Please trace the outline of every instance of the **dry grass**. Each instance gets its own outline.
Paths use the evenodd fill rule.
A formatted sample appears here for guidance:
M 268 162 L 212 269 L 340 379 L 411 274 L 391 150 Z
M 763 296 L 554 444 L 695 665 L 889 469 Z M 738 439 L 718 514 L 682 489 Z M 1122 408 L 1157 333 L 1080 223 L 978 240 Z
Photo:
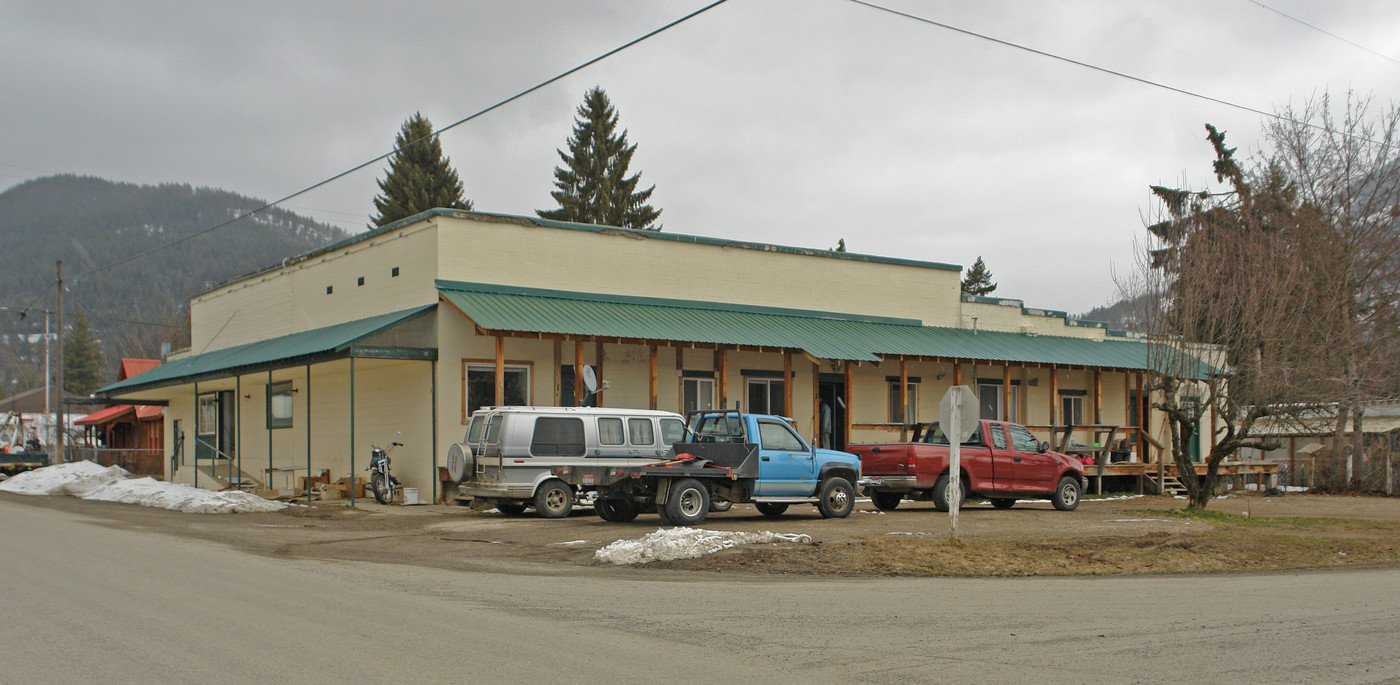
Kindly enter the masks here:
M 1225 572 L 1391 564 L 1400 563 L 1400 523 L 1341 519 L 1247 517 L 1217 512 L 1153 511 L 1152 515 L 1188 517 L 1209 524 L 1190 531 L 1031 541 L 987 541 L 909 536 L 866 537 L 848 544 L 738 549 L 705 558 L 656 565 L 662 567 L 775 574 L 853 576 L 1023 576 Z

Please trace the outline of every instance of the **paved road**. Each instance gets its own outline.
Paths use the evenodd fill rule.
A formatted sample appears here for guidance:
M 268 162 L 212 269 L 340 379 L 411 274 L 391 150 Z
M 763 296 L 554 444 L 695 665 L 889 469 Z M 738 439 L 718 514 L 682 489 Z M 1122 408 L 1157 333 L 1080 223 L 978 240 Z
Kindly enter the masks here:
M 1397 682 L 1400 674 L 1400 569 L 1243 576 L 1078 579 L 728 580 L 705 574 L 655 575 L 619 569 L 614 576 L 561 577 L 453 572 L 408 566 L 276 559 L 234 550 L 211 543 L 104 524 L 103 520 L 0 498 L 0 683 L 83 682 L 360 682 L 391 683 L 540 681 L 669 682 L 691 677 L 704 682 L 932 682 L 975 679 L 980 682 Z

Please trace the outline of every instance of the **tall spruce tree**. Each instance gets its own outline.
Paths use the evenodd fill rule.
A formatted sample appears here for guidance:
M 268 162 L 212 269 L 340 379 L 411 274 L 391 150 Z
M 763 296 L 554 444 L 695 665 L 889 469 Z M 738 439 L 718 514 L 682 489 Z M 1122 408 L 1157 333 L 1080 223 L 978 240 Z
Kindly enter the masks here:
M 988 295 L 996 290 L 997 284 L 991 280 L 992 274 L 987 268 L 981 256 L 978 256 L 974 264 L 961 281 L 961 291 L 965 294 L 980 296 Z
M 554 168 L 556 190 L 550 193 L 560 207 L 556 210 L 536 210 L 539 216 L 546 219 L 650 230 L 661 230 L 653 224 L 662 212 L 647 203 L 656 186 L 637 191 L 641 173 L 626 176 L 636 145 L 628 145 L 626 129 L 616 134 L 618 115 L 604 91 L 596 86 L 586 93 L 583 104 L 578 107 L 572 135 L 568 140 L 569 151 L 556 150 L 565 166 Z
M 94 332 L 83 315 L 78 314 L 67 333 L 64 343 L 64 391 L 80 396 L 85 396 L 103 385 L 103 353 Z
M 373 199 L 378 215 L 371 218 L 372 226 L 382 226 L 433 208 L 472 209 L 472 202 L 464 197 L 463 184 L 443 153 L 439 139 L 431 135 L 434 129 L 430 121 L 417 112 L 403 124 L 394 144 L 398 150 L 391 158 L 385 178 L 377 182 L 382 193 Z

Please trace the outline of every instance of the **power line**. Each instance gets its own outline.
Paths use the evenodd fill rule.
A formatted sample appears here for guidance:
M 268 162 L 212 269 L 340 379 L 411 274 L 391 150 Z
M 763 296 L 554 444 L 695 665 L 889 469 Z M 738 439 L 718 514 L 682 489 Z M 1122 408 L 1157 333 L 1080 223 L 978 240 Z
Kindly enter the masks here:
M 1304 126 L 1328 133 L 1335 133 L 1322 125 L 1296 120 L 1273 113 L 1144 78 L 1106 68 L 958 27 L 861 0 L 847 0 L 855 4 L 934 26 L 1008 47 L 1135 82 L 1252 113 L 1268 118 Z M 1377 145 L 1384 145 L 1384 143 L 1357 136 L 1342 133 L 1343 136 Z
M 70 278 L 75 279 L 105 270 L 170 247 L 227 226 L 247 217 L 260 213 L 289 200 L 326 185 L 383 160 L 415 144 L 435 137 L 453 128 L 477 118 L 560 80 L 667 30 L 728 1 L 718 0 L 712 3 L 580 64 L 542 82 L 420 138 L 293 193 L 210 227 L 119 259 L 75 274 Z
M 1396 64 L 1400 64 L 1399 60 L 1326 30 L 1256 0 L 1244 0 L 1268 11 L 1273 12 L 1290 20 L 1317 31 Z

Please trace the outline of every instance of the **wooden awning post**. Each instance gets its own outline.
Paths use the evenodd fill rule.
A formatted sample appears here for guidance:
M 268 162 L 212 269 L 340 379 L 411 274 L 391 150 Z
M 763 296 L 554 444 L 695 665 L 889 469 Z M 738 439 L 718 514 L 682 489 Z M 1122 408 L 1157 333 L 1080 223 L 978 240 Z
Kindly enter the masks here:
M 594 396 L 595 407 L 602 407 L 604 400 L 602 386 L 604 378 L 604 355 L 603 342 L 600 340 L 595 340 L 595 372 L 599 387 Z
M 846 361 L 844 365 L 845 371 L 844 396 L 844 428 L 845 430 L 843 443 L 838 447 L 843 450 L 852 440 L 853 412 L 852 400 L 853 390 L 853 373 L 854 363 L 850 361 Z M 833 445 L 833 449 L 839 446 Z
M 562 340 L 553 340 L 553 405 L 558 406 L 562 406 Z
M 1058 378 L 1057 368 L 1052 365 L 1049 370 L 1049 423 L 1051 427 L 1051 439 L 1054 440 L 1054 432 L 1057 422 L 1058 388 L 1057 382 Z
M 574 406 L 582 406 L 584 397 L 583 377 L 582 374 L 584 362 L 583 348 L 584 342 L 580 339 L 574 340 L 574 354 L 575 358 L 574 367 Z
M 900 423 L 900 430 L 901 442 L 906 441 L 911 417 L 907 416 L 908 398 L 908 375 L 907 360 L 901 356 L 900 363 L 900 381 L 898 397 L 899 404 L 897 417 Z
M 1002 384 L 1002 419 L 1008 421 L 1012 421 L 1020 418 L 1012 411 L 1011 400 L 1011 372 L 1009 363 L 1003 365 Z
M 788 415 L 795 416 L 796 413 L 793 404 L 793 388 L 794 382 L 792 366 L 792 351 L 784 351 L 783 361 L 784 413 Z
M 1146 452 L 1146 444 L 1144 438 L 1150 424 L 1150 404 L 1144 401 L 1142 390 L 1143 381 L 1141 373 L 1136 373 L 1135 377 L 1136 385 L 1136 399 L 1139 416 L 1138 421 L 1139 425 L 1136 435 L 1136 448 L 1140 459 L 1146 464 L 1149 460 L 1149 456 Z
M 649 347 L 649 408 L 653 410 L 658 409 L 658 346 L 654 344 Z
M 717 408 L 723 411 L 728 409 L 727 385 L 728 376 L 727 357 L 726 348 L 720 347 L 715 350 L 715 367 L 717 386 L 718 406 Z
M 821 423 L 820 370 L 820 364 L 814 360 L 812 362 L 812 396 L 813 400 L 812 423 L 812 432 L 814 443 L 822 447 L 826 447 L 822 443 Z
M 494 406 L 500 406 L 504 405 L 504 335 L 497 335 L 495 342 L 495 373 Z
M 957 386 L 962 385 L 962 372 L 961 365 L 955 362 L 953 365 L 953 386 Z
M 1095 425 L 1102 425 L 1102 378 L 1100 369 L 1095 369 L 1093 377 L 1094 389 L 1094 407 L 1093 416 Z

